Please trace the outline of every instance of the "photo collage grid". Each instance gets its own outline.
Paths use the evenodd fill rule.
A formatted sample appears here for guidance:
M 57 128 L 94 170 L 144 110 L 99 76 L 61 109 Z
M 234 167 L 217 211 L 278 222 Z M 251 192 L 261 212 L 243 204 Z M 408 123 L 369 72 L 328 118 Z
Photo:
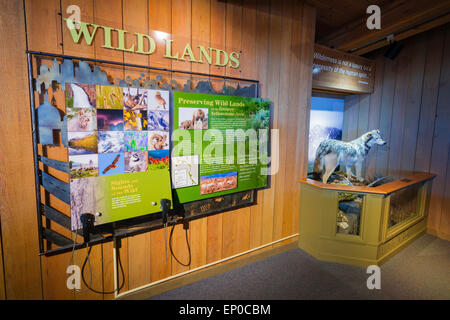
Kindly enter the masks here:
M 69 144 L 68 148 L 71 179 L 85 178 L 98 176 L 113 175 L 169 168 L 169 91 L 126 87 L 95 85 L 72 83 L 66 85 L 65 93 L 68 136 Z

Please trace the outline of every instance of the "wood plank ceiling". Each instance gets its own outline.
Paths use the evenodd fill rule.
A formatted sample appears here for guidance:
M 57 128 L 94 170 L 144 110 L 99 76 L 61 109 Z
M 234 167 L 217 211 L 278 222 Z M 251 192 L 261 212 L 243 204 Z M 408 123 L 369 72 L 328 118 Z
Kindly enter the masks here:
M 399 41 L 411 36 L 450 22 L 450 0 L 364 0 L 360 1 L 348 0 L 333 1 L 329 0 L 305 0 L 317 9 L 316 26 L 316 42 L 330 47 L 360 55 L 367 53 L 387 45 L 386 37 L 393 34 L 395 40 Z M 366 26 L 366 21 L 369 16 L 366 12 L 367 7 L 372 4 L 378 5 L 381 10 L 381 30 L 369 30 Z

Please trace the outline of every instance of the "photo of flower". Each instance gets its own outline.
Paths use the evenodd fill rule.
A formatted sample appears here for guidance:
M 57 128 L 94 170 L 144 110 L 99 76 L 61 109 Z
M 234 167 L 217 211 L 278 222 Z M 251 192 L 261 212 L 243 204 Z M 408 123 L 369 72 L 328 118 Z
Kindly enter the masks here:
M 127 131 L 142 131 L 147 130 L 148 121 L 147 118 L 147 111 L 141 110 L 130 110 L 124 109 L 123 113 L 124 125 L 124 130 Z
M 138 151 L 147 151 L 148 134 L 146 131 L 138 132 L 134 132 L 130 131 L 132 132 L 124 132 L 124 146 L 125 152 Z
M 149 170 L 168 169 L 169 167 L 169 151 L 167 150 L 161 150 L 159 151 L 149 151 L 148 154 L 148 168 Z

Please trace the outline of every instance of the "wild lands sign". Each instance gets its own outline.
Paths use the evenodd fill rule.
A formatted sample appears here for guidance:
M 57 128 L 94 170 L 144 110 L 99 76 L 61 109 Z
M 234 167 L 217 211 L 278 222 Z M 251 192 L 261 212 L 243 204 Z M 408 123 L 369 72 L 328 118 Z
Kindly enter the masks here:
M 146 55 L 157 54 L 157 47 L 154 38 L 147 34 L 135 32 L 133 35 L 134 41 L 127 43 L 126 38 L 130 39 L 128 31 L 100 25 L 64 18 L 66 27 L 69 29 L 73 42 L 78 44 L 84 40 L 87 45 L 91 45 L 97 33 L 102 32 L 104 36 L 103 48 Z M 240 67 L 240 53 L 234 51 L 229 53 L 224 50 L 200 45 L 193 48 L 190 43 L 185 44 L 183 51 L 173 51 L 173 40 L 166 37 L 162 39 L 165 43 L 165 50 L 163 56 L 165 58 L 174 60 L 213 65 L 221 67 L 228 67 L 236 69 Z M 117 40 L 117 46 L 112 46 L 112 39 L 115 36 Z

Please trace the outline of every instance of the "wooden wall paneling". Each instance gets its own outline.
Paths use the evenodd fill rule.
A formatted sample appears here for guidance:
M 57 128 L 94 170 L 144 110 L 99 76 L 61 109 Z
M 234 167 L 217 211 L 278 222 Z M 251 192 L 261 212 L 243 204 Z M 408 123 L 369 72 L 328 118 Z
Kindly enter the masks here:
M 61 11 L 60 0 L 26 0 L 25 3 L 27 31 L 28 47 L 29 50 L 53 53 L 61 53 L 61 17 L 57 14 Z M 17 13 L 17 17 L 22 16 L 23 12 Z
M 94 46 L 81 46 L 73 42 L 70 32 L 66 25 L 66 21 L 62 20 L 62 25 L 63 53 L 67 55 L 78 56 L 89 58 L 95 58 L 95 50 Z M 64 18 L 68 18 L 72 15 L 66 12 L 69 6 L 76 5 L 80 7 L 81 11 L 81 21 L 89 23 L 93 23 L 94 10 L 93 1 L 91 0 L 61 0 L 61 7 L 62 15 Z M 101 30 L 96 31 L 100 32 Z
M 236 1 L 228 17 L 229 24 L 231 16 L 236 17 L 232 21 L 233 26 L 230 31 L 227 31 L 226 38 L 226 48 L 228 52 L 234 51 L 240 53 L 240 59 L 243 58 L 242 54 L 247 53 L 247 57 L 242 60 L 239 68 L 236 69 L 226 66 L 226 75 L 253 79 L 257 78 L 255 73 L 256 67 L 254 62 L 256 51 L 255 39 L 256 23 L 256 4 L 251 2 Z M 235 215 L 237 224 L 237 229 L 236 240 L 234 243 L 235 253 L 243 252 L 250 249 L 251 229 L 253 222 L 251 219 L 251 208 L 247 207 L 236 211 Z M 253 58 L 253 61 L 248 58 Z
M 170 253 L 168 243 L 168 238 L 170 229 L 167 230 L 167 242 L 165 245 L 164 229 L 160 229 L 150 232 L 150 261 L 151 281 L 153 282 L 167 277 L 171 275 L 172 266 Z M 149 0 L 148 9 L 149 25 L 149 29 L 162 32 L 170 35 L 172 32 L 172 5 L 171 1 Z M 150 58 L 151 65 L 157 67 L 172 68 L 172 61 L 162 57 L 162 53 L 165 52 L 165 40 L 155 37 L 156 45 L 156 52 L 160 54 L 152 55 Z M 162 75 L 168 79 L 170 78 L 171 74 Z M 167 248 L 167 262 L 165 258 L 165 248 Z
M 443 51 L 445 30 L 444 28 L 438 28 L 439 32 L 434 32 L 427 38 L 426 43 L 427 48 L 425 63 L 425 71 L 424 75 L 419 124 L 415 157 L 415 163 L 414 170 L 419 171 L 428 172 L 430 169 L 433 141 L 437 102 L 439 90 L 439 84 Z
M 281 4 L 275 1 L 247 3 L 200 0 L 163 2 L 153 0 L 128 3 L 119 0 L 111 1 L 75 1 L 82 8 L 82 19 L 99 24 L 131 31 L 137 26 L 141 28 L 146 15 L 149 29 L 175 34 L 178 40 L 184 37 L 194 45 L 197 37 L 216 48 L 243 49 L 242 70 L 212 66 L 208 67 L 211 73 L 257 78 L 263 81 L 261 91 L 274 102 L 274 127 L 281 129 L 281 138 L 293 137 L 292 148 L 298 148 L 297 143 L 304 143 L 293 120 L 288 116 L 293 113 L 301 117 L 299 122 L 307 122 L 307 117 L 302 118 L 304 109 L 298 109 L 299 97 L 288 91 L 294 88 L 303 90 L 303 85 L 289 82 L 302 78 L 291 71 L 290 62 L 299 57 L 289 31 L 295 26 L 297 33 L 293 36 L 304 41 L 300 18 L 293 19 L 290 5 L 294 4 L 298 10 L 302 6 L 298 3 Z M 192 223 L 190 232 L 191 238 L 197 237 L 193 246 L 193 266 L 199 266 L 279 238 L 292 232 L 296 205 L 282 203 L 288 200 L 283 192 L 286 181 L 286 164 L 295 168 L 293 160 L 286 161 L 287 146 L 281 146 L 280 171 L 273 179 L 272 189 L 263 191 L 265 197 L 259 197 L 259 206 L 212 216 Z M 63 0 L 59 9 L 59 2 L 55 1 L 55 18 L 48 11 L 48 2 L 26 1 L 27 11 L 33 31 L 29 33 L 31 49 L 62 53 L 59 42 L 64 41 L 64 53 L 117 61 L 144 64 L 148 61 L 154 66 L 174 67 L 207 71 L 204 65 L 173 61 L 153 55 L 147 61 L 147 57 L 103 48 L 103 32 L 98 33 L 93 46 L 81 49 L 73 41 L 61 24 L 62 17 L 57 15 L 58 10 L 67 8 L 68 2 Z M 142 239 L 124 240 L 120 251 L 126 274 L 125 290 L 150 281 L 155 281 L 184 270 L 178 266 L 172 265 L 173 261 L 164 262 L 163 230 L 157 230 L 147 235 L 142 235 Z M 73 292 L 65 288 L 67 256 L 61 255 L 54 259 L 42 258 L 45 296 L 51 298 L 73 298 Z M 113 282 L 112 264 L 112 242 L 93 248 L 91 256 L 94 279 L 93 288 L 100 290 L 111 290 Z M 179 225 L 174 240 L 174 249 L 181 260 L 185 245 L 184 232 Z M 122 67 L 104 67 L 111 78 L 126 76 Z M 54 27 L 41 34 L 36 32 L 44 21 L 47 26 L 50 20 Z M 87 292 L 82 294 L 77 293 L 76 298 L 101 298 L 102 296 Z M 76 251 L 75 258 L 79 265 L 85 256 L 81 251 Z M 63 204 L 49 196 L 51 203 L 65 211 Z M 158 41 L 157 51 L 164 52 L 164 42 Z M 259 16 L 266 22 L 259 31 Z M 61 275 L 52 278 L 50 270 L 55 270 Z M 207 3 L 210 3 L 211 20 L 208 20 Z M 201 28 L 204 24 L 210 26 L 210 34 Z M 113 31 L 112 45 L 117 47 L 117 40 Z M 217 80 L 214 85 L 221 88 L 223 81 Z M 192 23 L 191 15 L 195 15 L 196 22 Z M 292 207 L 284 214 L 283 208 Z M 196 11 L 200 8 L 205 8 L 205 12 Z M 182 45 L 184 50 L 185 41 L 179 41 Z M 146 263 L 146 259 L 150 260 L 150 266 Z M 104 294 L 103 298 L 113 297 Z M 187 9 L 181 11 L 181 5 Z M 193 13 L 190 8 L 197 8 Z M 245 57 L 246 51 L 250 60 Z
M 280 83 L 281 45 L 282 23 L 282 11 L 278 1 L 270 0 L 270 25 L 268 51 L 268 74 L 267 87 L 268 97 L 272 103 L 272 128 L 278 131 L 278 102 Z M 275 150 L 278 150 L 280 144 L 278 139 L 277 141 L 271 140 L 271 155 L 272 153 L 271 166 L 272 173 L 271 178 L 271 188 L 267 191 L 263 200 L 263 218 L 262 243 L 268 243 L 272 242 L 274 233 L 274 221 L 276 182 L 278 178 L 278 172 L 280 160 L 281 155 L 275 155 Z
M 298 194 L 299 186 L 298 181 L 299 177 L 294 175 L 296 164 L 296 154 L 289 151 L 294 150 L 301 142 L 302 136 L 297 142 L 298 132 L 304 128 L 304 106 L 299 105 L 301 98 L 299 94 L 301 86 L 301 78 L 302 74 L 298 71 L 301 67 L 302 42 L 303 30 L 303 4 L 294 0 L 291 6 L 292 16 L 292 29 L 289 49 L 288 53 L 289 59 L 289 75 L 288 86 L 285 93 L 288 96 L 286 120 L 286 140 L 282 140 L 286 146 L 284 174 L 284 185 L 282 215 L 281 239 L 293 234 L 293 216 L 298 214 L 298 210 L 293 206 L 295 202 L 294 199 Z M 302 127 L 298 127 L 300 121 L 303 125 Z M 279 245 L 283 245 L 282 241 Z
M 342 139 L 345 141 L 347 141 L 348 133 L 348 128 L 349 118 L 348 116 L 350 112 L 350 108 L 348 108 L 347 103 L 347 99 L 346 101 L 344 97 L 344 113 L 343 117 L 342 134 Z M 314 95 L 315 97 L 317 94 L 317 92 L 315 92 Z
M 432 154 L 430 172 L 437 173 L 437 175 L 433 182 L 430 206 L 430 214 L 428 220 L 428 227 L 445 234 L 450 234 L 450 229 L 444 229 L 443 223 L 448 223 L 450 212 L 445 210 L 443 206 L 444 198 L 449 197 L 445 192 L 446 180 L 450 175 L 447 171 L 447 164 L 449 160 L 448 156 L 450 147 L 449 136 L 450 138 L 450 109 L 447 104 L 450 98 L 450 58 L 450 28 L 448 24 L 445 31 L 444 47 L 443 50 L 443 57 L 447 57 L 442 61 L 441 68 L 439 86 L 439 93 L 437 102 Z
M 210 47 L 211 31 L 210 0 L 192 0 L 192 20 L 191 24 L 192 30 L 192 37 L 191 41 L 193 50 L 196 50 L 200 44 L 206 48 Z M 190 221 L 190 233 L 189 240 L 191 248 L 191 269 L 207 264 L 207 217 Z M 209 73 L 210 67 L 208 63 L 205 60 L 204 63 L 192 63 L 192 71 L 196 72 Z M 198 80 L 193 80 L 194 86 Z
M 151 281 L 150 261 L 150 233 L 144 233 L 126 239 L 128 251 L 128 289 L 139 287 Z M 148 15 L 149 10 L 147 1 L 137 0 L 131 1 L 123 1 L 123 11 L 122 15 L 123 23 L 123 28 L 129 32 L 128 42 L 125 47 L 128 49 L 132 42 L 132 35 L 136 32 L 148 34 L 148 24 L 149 20 Z M 149 56 L 135 53 L 123 52 L 123 59 L 125 63 L 141 65 L 148 65 L 149 61 Z M 149 76 L 149 72 L 141 69 L 125 68 L 124 73 L 125 78 L 139 79 L 143 73 L 145 77 Z
M 389 155 L 389 175 L 399 178 L 400 172 L 401 150 L 403 141 L 403 136 L 406 108 L 406 103 L 408 91 L 408 86 L 404 84 L 409 82 L 410 71 L 410 62 L 411 58 L 407 50 L 402 50 L 396 59 L 398 60 L 397 78 L 394 97 L 392 118 L 391 133 L 390 138 L 388 142 L 390 150 Z
M 363 94 L 365 95 L 360 95 L 359 100 L 359 111 L 358 115 L 357 132 L 356 138 L 360 137 L 360 136 L 368 131 L 369 118 L 369 114 L 371 95 L 367 94 Z M 363 165 L 362 172 L 362 176 L 364 177 L 366 173 L 366 171 L 367 161 L 364 167 Z
M 222 237 L 223 231 L 223 215 L 220 214 L 207 217 L 207 237 L 206 258 L 207 264 L 221 259 L 223 255 L 222 245 L 223 241 Z M 225 44 L 226 28 L 225 29 L 227 13 L 226 8 L 226 3 L 215 0 L 211 0 L 210 5 L 210 43 L 213 48 L 224 48 Z M 210 67 L 210 74 L 221 75 L 225 75 L 225 69 L 212 65 Z M 224 82 L 220 80 L 210 80 L 214 88 L 218 88 L 222 87 Z
M 385 141 L 387 141 L 387 146 L 377 147 L 376 168 L 376 174 L 388 175 L 388 163 L 390 147 L 391 121 L 392 117 L 394 96 L 396 81 L 397 62 L 388 59 L 384 59 L 383 89 L 382 90 L 381 107 L 379 125 L 379 129 Z
M 242 34 L 242 0 L 232 1 L 226 3 L 225 45 L 226 51 L 233 51 L 240 46 Z M 239 249 L 238 230 L 239 223 L 243 223 L 242 213 L 238 210 L 231 210 L 233 211 L 224 212 L 222 220 L 222 259 L 233 255 L 237 253 Z M 226 67 L 225 70 L 225 75 L 239 77 L 236 70 Z
M 172 0 L 172 33 L 174 41 L 172 48 L 172 54 L 179 53 L 180 59 L 184 59 L 184 61 L 172 60 L 172 68 L 177 70 L 192 71 L 192 62 L 188 62 L 190 61 L 189 55 L 183 55 L 184 50 L 187 43 L 191 43 L 192 31 L 191 33 L 192 13 L 191 0 Z M 189 253 L 186 244 L 186 232 L 183 228 L 183 224 L 178 224 L 173 231 L 172 248 L 177 259 L 184 264 L 186 264 L 189 257 Z M 172 256 L 172 274 L 180 273 L 189 270 L 189 266 L 184 266 L 180 264 Z M 191 77 L 187 75 L 186 79 L 191 79 Z M 190 234 L 191 230 L 187 230 L 188 235 Z
M 71 300 L 75 299 L 75 293 L 73 290 L 69 290 L 66 286 L 68 275 L 66 271 L 69 265 L 71 256 L 71 252 L 67 252 L 59 255 L 56 257 L 47 257 L 42 259 L 42 271 L 43 293 L 43 299 L 48 300 Z M 81 258 L 74 257 L 73 264 L 78 265 L 81 270 L 82 264 Z M 85 288 L 83 283 L 81 280 L 81 287 Z M 8 299 L 15 299 L 13 298 L 8 296 Z M 89 278 L 87 280 L 89 283 Z
M 394 61 L 383 57 L 384 50 L 380 50 L 370 55 L 377 60 L 377 67 L 384 63 L 384 69 L 381 77 L 377 68 L 376 90 L 370 97 L 369 120 L 369 128 L 378 122 L 382 135 L 388 142 L 387 146 L 375 147 L 373 156 L 376 157 L 374 170 L 373 162 L 369 162 L 371 172 L 378 174 L 388 174 L 397 177 L 416 171 L 432 172 L 438 174 L 433 183 L 428 220 L 428 227 L 432 233 L 446 239 L 450 236 L 450 213 L 447 194 L 449 189 L 449 172 L 448 165 L 450 144 L 449 140 L 450 114 L 447 105 L 449 92 L 448 83 L 450 42 L 449 37 L 450 27 L 446 25 L 409 39 L 405 43 L 405 48 Z M 350 109 L 355 104 L 353 98 L 346 97 L 344 135 L 348 135 L 354 120 L 361 121 L 361 97 L 358 105 L 360 113 L 355 117 Z M 372 113 L 372 102 L 376 105 L 381 102 L 379 111 L 375 108 Z M 381 99 L 377 88 L 381 88 Z
M 403 135 L 403 141 L 401 152 L 401 158 L 400 173 L 403 175 L 407 174 L 414 170 L 414 164 L 415 156 L 418 132 L 420 112 L 422 93 L 424 74 L 425 60 L 426 50 L 424 34 L 422 34 L 417 37 L 417 43 L 414 47 L 412 54 L 408 87 L 408 91 L 405 108 L 405 122 Z
M 357 128 L 357 137 L 361 137 L 360 136 L 368 131 L 369 113 L 370 104 L 370 100 L 371 96 L 368 94 L 363 94 L 365 95 L 360 95 L 359 104 L 359 110 Z
M 308 5 L 303 5 L 302 27 L 301 50 L 300 60 L 301 62 L 300 74 L 301 72 L 300 83 L 300 88 L 298 94 L 300 99 L 299 104 L 299 113 L 296 127 L 297 133 L 297 144 L 295 165 L 292 177 L 292 183 L 296 185 L 297 189 L 293 199 L 294 205 L 292 224 L 292 233 L 298 233 L 299 227 L 300 188 L 299 190 L 298 179 L 306 177 L 308 169 L 308 156 L 309 134 L 310 121 L 311 101 L 312 83 L 312 64 L 309 62 L 313 60 L 316 18 L 316 10 L 312 7 Z M 298 241 L 295 237 L 292 241 Z
M 3 253 L 3 248 L 1 232 L 1 215 L 0 217 L 0 300 L 6 300 L 6 291 L 5 276 L 4 272 Z
M 39 256 L 35 195 L 33 155 L 30 114 L 28 101 L 29 93 L 26 56 L 24 52 L 27 48 L 23 1 L 12 1 L 4 4 L 0 13 L 0 30 L 4 35 L 0 41 L 0 54 L 2 58 L 0 84 L 8 93 L 0 98 L 1 109 L 0 114 L 1 123 L 0 128 L 0 153 L 7 156 L 0 159 L 0 167 L 1 185 L 0 192 L 2 200 L 0 207 L 2 223 L 3 258 L 5 272 L 6 292 L 7 299 L 42 299 L 41 262 Z M 6 106 L 16 106 L 16 112 L 11 112 L 11 108 Z M 40 19 L 35 19 L 31 24 L 38 25 Z M 35 2 L 34 6 L 40 6 L 41 2 Z M 24 102 L 17 104 L 17 98 Z
M 344 102 L 345 100 L 345 110 L 344 117 L 347 118 L 347 127 L 343 135 L 344 140 L 349 141 L 357 138 L 358 134 L 358 124 L 359 108 L 359 104 L 360 96 L 356 95 L 345 96 Z
M 89 257 L 91 264 L 93 279 L 92 288 L 97 291 L 110 291 L 114 290 L 113 253 L 113 243 L 107 243 L 99 245 L 93 247 Z M 123 9 L 121 0 L 114 0 L 110 1 L 102 0 L 93 2 L 93 21 L 97 24 L 120 29 L 123 29 Z M 103 32 L 98 32 L 94 39 L 93 46 L 93 52 L 96 59 L 109 60 L 119 62 L 123 62 L 124 55 L 122 51 L 109 50 L 102 47 L 104 43 L 104 36 Z M 101 69 L 106 71 L 108 75 L 108 80 L 112 82 L 117 77 L 124 78 L 124 71 L 122 67 L 110 66 L 101 66 Z M 96 293 L 89 290 L 84 292 L 75 294 L 76 299 L 111 299 L 113 294 L 107 295 Z M 86 252 L 79 250 L 75 253 L 79 260 L 79 265 L 81 265 L 86 257 Z M 111 31 L 112 47 L 117 47 L 118 43 L 115 31 Z M 84 277 L 89 284 L 90 272 L 86 265 Z M 127 256 L 121 257 L 127 267 Z M 90 47 L 85 54 L 93 54 Z M 67 42 L 73 41 L 68 38 Z
M 383 83 L 384 61 L 381 57 L 376 60 L 375 80 L 374 87 L 374 91 L 370 97 L 369 115 L 368 124 L 368 130 L 379 129 L 381 106 L 382 97 L 383 91 Z M 366 178 L 372 178 L 377 174 L 376 169 L 376 158 L 379 146 L 371 149 L 368 155 L 366 162 Z M 385 133 L 381 132 L 382 137 L 384 138 L 384 134 Z
M 291 37 L 294 27 L 293 18 L 292 1 L 283 1 L 281 5 L 282 7 L 282 18 L 281 49 L 282 58 L 280 65 L 279 94 L 275 108 L 277 108 L 277 128 L 279 131 L 279 169 L 274 187 L 275 191 L 273 230 L 273 241 L 282 238 L 283 232 L 283 212 L 285 206 L 284 199 L 284 194 L 286 185 L 285 176 L 287 144 L 287 134 L 289 114 L 289 103 L 290 73 L 291 69 L 290 65 L 291 61 L 291 45 L 292 41 Z
M 267 81 L 268 75 L 267 68 L 261 68 L 268 64 L 268 41 L 270 29 L 270 18 L 269 13 L 270 9 L 268 0 L 263 1 L 253 1 L 245 5 L 243 14 L 246 18 L 250 13 L 254 12 L 250 19 L 244 19 L 243 36 L 243 44 L 252 40 L 246 38 L 252 38 L 254 49 L 253 55 L 244 52 L 242 57 L 247 56 L 244 61 L 248 62 L 251 67 L 251 72 L 246 69 L 242 70 L 245 78 L 248 71 L 248 76 L 260 80 L 259 94 L 263 98 L 267 98 L 268 91 L 267 88 Z M 250 208 L 250 248 L 254 248 L 262 245 L 263 213 L 263 200 L 267 190 L 261 190 L 256 192 L 257 204 Z

